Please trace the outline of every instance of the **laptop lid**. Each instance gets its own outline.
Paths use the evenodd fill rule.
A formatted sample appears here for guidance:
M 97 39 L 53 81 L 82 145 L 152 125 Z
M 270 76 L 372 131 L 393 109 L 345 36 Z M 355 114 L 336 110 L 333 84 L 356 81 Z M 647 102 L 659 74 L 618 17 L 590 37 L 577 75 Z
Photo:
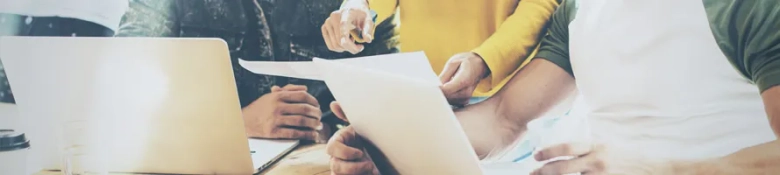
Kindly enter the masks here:
M 88 125 L 86 134 L 93 138 L 100 138 L 98 142 L 89 142 L 100 146 L 110 162 L 109 172 L 167 173 L 184 174 L 250 174 L 254 172 L 246 137 L 230 59 L 226 43 L 218 39 L 154 38 L 90 38 L 68 37 L 1 37 L 0 42 L 0 56 L 16 99 L 22 123 L 22 129 L 36 146 L 31 149 L 30 166 L 55 170 L 60 166 L 61 121 L 100 121 L 98 125 Z

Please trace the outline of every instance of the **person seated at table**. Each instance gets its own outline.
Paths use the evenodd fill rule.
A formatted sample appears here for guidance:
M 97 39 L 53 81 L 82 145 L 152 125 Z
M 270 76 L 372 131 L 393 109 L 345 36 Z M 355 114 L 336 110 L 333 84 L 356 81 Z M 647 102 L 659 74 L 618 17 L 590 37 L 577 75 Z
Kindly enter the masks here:
M 196 0 L 131 0 L 129 9 L 123 19 L 117 37 L 179 37 L 220 38 L 226 41 L 230 50 L 230 55 L 248 136 L 256 138 L 318 140 L 319 136 L 324 139 L 329 136 L 328 129 L 340 120 L 334 117 L 329 117 L 329 109 L 326 104 L 332 102 L 333 98 L 324 82 L 265 75 L 257 75 L 245 69 L 238 64 L 239 59 L 250 61 L 308 61 L 315 57 L 332 59 L 397 52 L 397 37 L 393 35 L 395 23 L 383 22 L 377 27 L 378 36 L 375 42 L 366 46 L 365 51 L 359 55 L 353 55 L 329 51 L 320 34 L 320 25 L 332 11 L 338 9 L 341 0 L 242 0 L 220 1 Z M 326 121 L 324 127 L 321 121 Z
M 70 2 L 70 1 L 29 0 L 17 1 L 6 1 L 0 0 L 0 32 L 0 36 L 44 36 L 103 37 L 112 36 L 116 30 L 124 13 L 127 8 L 128 4 L 126 0 L 91 0 Z M 0 102 L 5 103 L 15 103 L 14 97 L 6 76 L 2 64 L 0 64 Z M 32 48 L 31 51 L 37 51 Z
M 374 31 L 374 19 L 381 20 L 401 11 L 405 17 L 400 18 L 401 52 L 424 50 L 434 71 L 440 76 L 443 91 L 452 105 L 461 106 L 484 99 L 498 91 L 508 80 L 528 59 L 532 55 L 545 31 L 548 20 L 559 3 L 558 0 L 499 0 L 452 2 L 448 0 L 345 0 L 344 5 L 338 10 L 332 13 L 322 26 L 322 32 L 329 49 L 338 52 L 361 53 L 365 47 L 361 43 L 372 42 Z M 349 34 L 352 30 L 361 31 L 353 37 Z
M 592 174 L 742 174 L 747 175 L 774 174 L 780 171 L 780 93 L 780 34 L 777 30 L 780 25 L 780 1 L 705 0 L 701 1 L 613 1 L 609 0 L 589 1 L 566 0 L 553 16 L 549 35 L 545 36 L 537 57 L 511 79 L 505 88 L 484 102 L 456 111 L 457 116 L 479 156 L 495 148 L 501 148 L 519 137 L 526 129 L 526 123 L 538 117 L 577 88 L 584 96 L 593 140 L 588 143 L 568 143 L 542 148 L 534 157 L 538 162 L 571 155 L 574 159 L 548 162 L 531 174 L 556 175 L 575 173 Z M 334 174 L 378 174 L 378 170 L 369 157 L 363 152 L 354 129 L 348 127 L 339 131 L 328 143 L 328 153 L 333 157 L 331 164 Z M 339 105 L 333 103 L 334 111 L 341 111 Z

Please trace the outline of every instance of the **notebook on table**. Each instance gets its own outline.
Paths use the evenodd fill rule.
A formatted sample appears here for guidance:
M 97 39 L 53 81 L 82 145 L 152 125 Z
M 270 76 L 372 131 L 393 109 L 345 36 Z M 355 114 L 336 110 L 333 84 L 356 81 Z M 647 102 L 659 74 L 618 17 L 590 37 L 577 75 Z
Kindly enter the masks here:
M 249 139 L 249 145 L 252 156 L 252 161 L 256 171 L 255 173 L 260 173 L 265 171 L 277 163 L 301 144 L 301 142 L 297 140 L 275 140 L 253 139 Z

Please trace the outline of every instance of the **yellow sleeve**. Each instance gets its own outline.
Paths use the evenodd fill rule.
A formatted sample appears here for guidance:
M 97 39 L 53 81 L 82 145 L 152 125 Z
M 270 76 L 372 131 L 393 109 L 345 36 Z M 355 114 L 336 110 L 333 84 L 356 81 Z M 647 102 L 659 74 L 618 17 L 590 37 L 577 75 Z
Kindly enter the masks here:
M 551 16 L 559 4 L 559 0 L 520 0 L 514 13 L 505 20 L 494 34 L 473 51 L 482 57 L 490 70 L 491 74 L 480 82 L 475 92 L 475 95 L 488 93 L 491 94 L 501 88 L 505 81 L 511 78 L 529 59 L 532 53 L 534 53 L 539 41 L 544 35 L 545 28 Z

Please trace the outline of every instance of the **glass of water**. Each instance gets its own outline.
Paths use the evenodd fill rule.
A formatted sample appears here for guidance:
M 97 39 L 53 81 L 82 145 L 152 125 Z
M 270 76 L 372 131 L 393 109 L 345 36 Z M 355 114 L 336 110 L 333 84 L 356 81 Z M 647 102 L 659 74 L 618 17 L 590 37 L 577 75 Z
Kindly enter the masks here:
M 61 150 L 62 156 L 61 171 L 63 175 L 104 175 L 108 174 L 109 159 L 107 154 L 110 152 L 108 148 L 109 142 L 106 138 L 108 134 L 105 129 L 106 127 L 101 125 L 101 122 L 93 120 L 71 120 L 62 122 L 62 131 Z

